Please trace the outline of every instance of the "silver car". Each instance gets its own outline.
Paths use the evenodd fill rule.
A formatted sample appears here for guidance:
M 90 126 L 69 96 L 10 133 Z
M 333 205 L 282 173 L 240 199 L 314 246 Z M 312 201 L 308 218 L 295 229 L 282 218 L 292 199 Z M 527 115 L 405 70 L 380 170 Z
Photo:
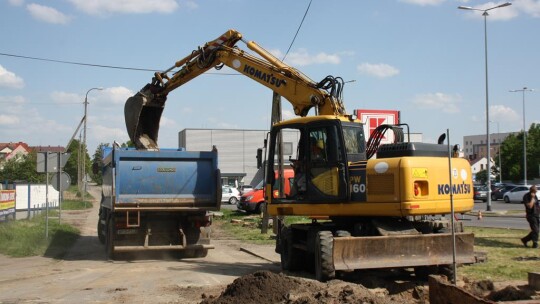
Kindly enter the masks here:
M 222 185 L 222 197 L 221 202 L 223 203 L 227 203 L 234 205 L 240 200 L 241 195 L 238 189 L 228 186 L 224 185 L 223 187 Z
M 511 202 L 518 203 L 522 203 L 523 201 L 523 196 L 529 191 L 530 185 L 524 185 L 526 186 L 520 185 L 522 186 L 517 186 L 514 188 L 508 191 L 504 194 L 503 199 L 505 203 L 513 203 Z M 536 193 L 537 197 L 539 196 L 538 192 Z

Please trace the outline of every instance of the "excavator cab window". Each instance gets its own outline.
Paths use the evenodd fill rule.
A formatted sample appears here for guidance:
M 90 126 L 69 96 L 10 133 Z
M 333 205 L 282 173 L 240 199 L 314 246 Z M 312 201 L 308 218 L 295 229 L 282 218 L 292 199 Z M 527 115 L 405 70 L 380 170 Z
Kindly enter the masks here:
M 279 153 L 280 149 L 279 139 L 285 142 L 290 141 L 296 146 L 295 153 L 289 156 L 290 165 L 294 170 L 294 177 L 289 193 L 285 193 L 284 200 L 274 199 L 273 203 L 297 201 L 327 202 L 342 201 L 347 192 L 346 173 L 346 149 L 343 144 L 340 122 L 331 120 L 324 121 L 313 121 L 303 124 L 290 125 L 272 131 L 269 165 L 267 172 L 273 172 L 280 169 L 279 160 L 285 158 Z M 267 180 L 272 180 L 269 174 Z M 288 165 L 282 164 L 281 167 Z

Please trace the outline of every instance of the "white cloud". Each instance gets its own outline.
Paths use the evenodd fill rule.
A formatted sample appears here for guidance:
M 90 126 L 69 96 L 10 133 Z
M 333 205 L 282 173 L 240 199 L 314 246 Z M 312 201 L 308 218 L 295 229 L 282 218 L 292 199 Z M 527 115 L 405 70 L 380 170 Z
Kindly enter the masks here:
M 189 9 L 194 9 L 198 8 L 198 4 L 194 1 L 186 0 L 188 1 L 180 1 L 180 6 L 187 7 Z
M 26 7 L 29 12 L 35 19 L 49 23 L 56 24 L 67 24 L 72 18 L 51 7 L 39 5 L 39 4 L 32 3 L 27 5 Z
M 20 6 L 24 4 L 24 0 L 10 0 L 8 1 L 11 5 L 16 6 Z
M 74 93 L 70 93 L 58 91 L 53 91 L 50 96 L 53 101 L 60 104 L 81 103 L 82 105 L 83 101 L 82 97 Z
M 518 16 L 518 9 L 514 5 L 495 9 L 488 11 L 489 16 L 489 20 L 509 20 L 514 18 Z M 473 7 L 480 10 L 492 8 L 502 4 L 507 1 L 500 1 L 498 2 L 490 2 L 475 6 Z M 467 15 L 473 18 L 482 19 L 485 18 L 482 16 L 483 12 L 478 10 L 472 11 L 469 10 Z
M 503 122 L 520 122 L 521 120 L 521 116 L 513 109 L 509 107 L 507 107 L 503 105 L 494 105 L 490 106 L 490 120 L 492 121 Z M 484 114 L 484 118 L 485 120 L 485 116 Z
M 0 103 L 6 104 L 19 105 L 24 104 L 26 101 L 24 97 L 22 96 L 0 96 Z
M 446 1 L 444 0 L 400 0 L 400 2 L 423 6 L 431 6 L 438 5 Z
M 513 2 L 513 6 L 514 6 L 518 9 L 534 17 L 539 18 L 540 18 L 540 1 L 530 0 L 522 0 L 517 2 Z
M 128 98 L 134 95 L 135 93 L 129 89 L 125 87 L 113 87 L 107 88 L 101 91 L 96 91 L 95 93 L 98 97 L 98 103 L 105 103 L 110 104 L 110 103 L 118 105 L 119 104 L 124 104 Z
M 127 142 L 129 139 L 127 132 L 123 129 L 119 128 L 112 128 L 101 125 L 93 125 L 89 130 L 89 136 L 94 140 L 99 143 L 111 143 L 116 140 L 117 142 L 122 143 Z
M 162 116 L 160 120 L 160 127 L 165 127 L 163 126 L 172 127 L 176 127 L 177 125 L 176 121 L 172 119 L 170 119 L 164 116 Z
M 374 76 L 379 78 L 383 78 L 390 77 L 397 75 L 400 71 L 396 68 L 387 64 L 379 64 L 363 63 L 359 65 L 358 64 L 357 69 L 358 71 L 363 74 Z
M 459 112 L 459 107 L 456 105 L 461 102 L 461 96 L 457 95 L 453 95 L 441 93 L 428 93 L 426 94 L 422 94 L 416 95 L 413 101 L 413 104 L 426 108 L 435 109 L 440 109 L 444 112 L 449 113 L 455 113 Z
M 0 114 L 0 125 L 9 125 L 18 124 L 19 122 L 19 118 L 15 116 L 9 115 Z
M 14 73 L 7 70 L 2 66 L 0 64 L 0 87 L 3 87 L 20 89 L 24 87 L 24 80 L 16 75 Z
M 338 54 L 328 54 L 324 52 L 312 55 L 305 49 L 300 49 L 295 52 L 290 52 L 285 59 L 285 62 L 293 66 L 304 66 L 316 64 L 338 64 L 342 61 Z M 280 50 L 271 50 L 270 52 L 276 57 L 281 60 L 284 55 Z
M 152 13 L 156 12 L 161 13 L 173 13 L 180 5 L 174 0 L 124 0 L 120 1 L 102 0 L 95 0 L 91 1 L 85 0 L 69 0 L 76 8 L 86 13 L 93 15 L 104 15 L 114 13 L 126 13 L 128 14 L 133 13 L 137 14 Z M 185 4 L 187 7 L 192 8 L 197 5 L 192 1 L 186 1 Z
M 282 110 L 282 119 L 284 120 L 293 119 L 291 118 L 296 118 L 297 116 L 295 115 L 293 111 L 287 110 Z

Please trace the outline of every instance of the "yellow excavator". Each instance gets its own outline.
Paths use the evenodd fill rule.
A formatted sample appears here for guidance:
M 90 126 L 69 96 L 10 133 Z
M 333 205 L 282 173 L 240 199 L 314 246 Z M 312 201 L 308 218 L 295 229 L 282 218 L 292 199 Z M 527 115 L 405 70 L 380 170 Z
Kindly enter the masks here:
M 138 149 L 149 150 L 159 149 L 157 142 L 160 118 L 169 93 L 212 68 L 220 68 L 224 65 L 267 87 L 290 102 L 298 118 L 273 123 L 269 136 L 265 159 L 266 168 L 265 195 L 268 213 L 279 218 L 287 216 L 305 216 L 313 218 L 311 223 L 285 225 L 279 220 L 276 247 L 284 270 L 311 269 L 317 279 L 322 281 L 334 278 L 337 271 L 380 268 L 413 268 L 417 275 L 425 276 L 449 265 L 475 263 L 474 234 L 463 232 L 462 226 L 449 220 L 445 215 L 468 212 L 473 208 L 472 176 L 468 160 L 457 157 L 447 145 L 422 143 L 406 141 L 408 130 L 407 125 L 384 125 L 376 129 L 366 143 L 363 125 L 354 115 L 347 114 L 342 99 L 343 79 L 329 75 L 319 82 L 315 82 L 294 68 L 286 64 L 252 41 L 245 41 L 240 33 L 234 30 L 229 30 L 216 39 L 203 45 L 165 71 L 155 73 L 153 79 L 125 104 L 125 117 L 128 134 Z M 285 181 L 282 174 L 286 155 L 295 172 L 294 178 Z M 382 137 L 389 131 L 394 133 L 395 143 L 379 145 Z M 236 47 L 239 41 L 244 42 L 255 55 Z M 284 194 L 284 183 L 289 183 L 291 193 Z

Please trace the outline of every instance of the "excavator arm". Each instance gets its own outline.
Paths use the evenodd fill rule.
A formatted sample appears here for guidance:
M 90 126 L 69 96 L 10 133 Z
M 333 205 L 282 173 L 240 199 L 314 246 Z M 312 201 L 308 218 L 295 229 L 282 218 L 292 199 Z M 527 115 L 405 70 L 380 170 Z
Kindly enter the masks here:
M 289 101 L 292 105 L 296 115 L 301 116 L 306 116 L 312 107 L 316 107 L 318 114 L 344 116 L 346 112 L 341 99 L 341 93 L 343 86 L 343 79 L 328 76 L 320 82 L 316 83 L 297 70 L 285 64 L 258 45 L 252 41 L 246 42 L 240 33 L 234 30 L 229 30 L 218 38 L 205 44 L 184 58 L 176 62 L 174 66 L 162 72 L 156 72 L 151 82 L 144 87 L 134 96 L 129 98 L 125 105 L 125 118 L 127 130 L 131 140 L 138 149 L 158 149 L 157 142 L 160 118 L 163 111 L 168 94 L 172 91 L 212 68 L 220 68 L 225 65 L 269 88 Z M 262 58 L 256 57 L 234 46 L 239 41 L 243 41 L 249 48 Z M 170 77 L 168 73 L 178 68 Z

